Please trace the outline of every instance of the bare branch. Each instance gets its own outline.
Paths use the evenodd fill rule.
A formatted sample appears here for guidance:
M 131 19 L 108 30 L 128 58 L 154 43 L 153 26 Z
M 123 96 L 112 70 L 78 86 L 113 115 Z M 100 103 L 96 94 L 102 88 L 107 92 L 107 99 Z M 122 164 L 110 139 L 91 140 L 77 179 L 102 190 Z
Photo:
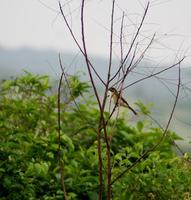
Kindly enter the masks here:
M 181 154 L 183 157 L 185 154 L 185 153 L 179 146 L 170 136 L 169 134 L 169 137 L 171 141 L 173 144 Z M 145 115 L 148 117 L 157 124 L 160 129 L 164 131 L 163 132 L 165 131 L 161 124 L 155 119 L 150 115 L 148 114 Z M 191 160 L 188 160 L 189 163 L 191 163 Z M 175 116 L 174 116 L 175 118 L 177 117 Z
M 84 31 L 84 0 L 82 0 L 81 13 L 81 32 L 82 36 L 83 50 L 84 53 L 83 53 L 86 63 L 86 67 L 87 65 L 88 72 L 90 79 L 95 95 L 98 102 L 99 107 L 101 110 L 101 104 L 98 94 L 97 89 L 95 85 L 91 70 L 90 65 L 90 63 L 88 57 L 86 46 Z
M 100 126 L 101 127 L 104 120 L 103 111 L 104 109 L 102 104 L 101 106 L 101 104 L 94 81 L 90 67 L 87 53 L 86 46 L 84 31 L 84 0 L 82 0 L 81 13 L 81 29 L 82 39 L 84 54 L 85 59 L 88 72 L 92 86 L 94 90 L 95 95 L 99 105 L 100 111 L 100 117 L 99 128 Z M 102 198 L 102 192 L 103 182 L 102 159 L 102 152 L 101 137 L 101 133 L 100 127 L 97 135 L 98 144 L 98 148 L 99 166 L 99 200 L 103 199 Z M 104 127 L 104 133 L 106 133 L 106 127 Z

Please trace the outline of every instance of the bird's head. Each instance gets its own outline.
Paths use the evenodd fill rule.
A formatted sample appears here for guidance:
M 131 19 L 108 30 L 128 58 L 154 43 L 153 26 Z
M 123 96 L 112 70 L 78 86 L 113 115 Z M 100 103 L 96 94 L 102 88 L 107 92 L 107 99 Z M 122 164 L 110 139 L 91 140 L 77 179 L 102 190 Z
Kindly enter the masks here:
M 114 94 L 118 95 L 116 94 L 118 94 L 117 90 L 113 87 L 112 87 L 108 89 L 108 93 L 107 97 L 112 96 Z
M 109 91 L 113 93 L 117 93 L 117 91 L 114 87 L 110 87 L 112 88 L 109 88 Z

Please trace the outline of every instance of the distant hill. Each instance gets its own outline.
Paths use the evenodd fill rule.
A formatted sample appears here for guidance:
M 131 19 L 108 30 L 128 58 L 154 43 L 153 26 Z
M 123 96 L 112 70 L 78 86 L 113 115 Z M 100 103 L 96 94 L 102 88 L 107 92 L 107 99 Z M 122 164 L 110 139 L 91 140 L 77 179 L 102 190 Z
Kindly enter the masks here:
M 1 48 L 0 51 L 0 69 L 1 71 L 0 75 L 0 79 L 5 78 L 10 76 L 14 76 L 21 73 L 23 69 L 27 70 L 34 73 L 47 74 L 54 78 L 58 78 L 60 71 L 58 56 L 59 52 L 51 50 L 36 50 L 27 48 L 23 48 L 10 50 Z M 131 87 L 127 90 L 131 95 L 135 95 L 137 99 L 137 97 L 144 98 L 150 101 L 156 101 L 160 98 L 166 101 L 166 99 L 161 97 L 169 95 L 169 89 L 165 88 L 165 84 L 168 84 L 168 87 L 173 89 L 175 87 L 163 80 L 160 81 L 155 78 L 151 78 L 143 82 L 138 83 L 137 85 Z M 61 56 L 64 68 L 65 66 L 71 74 L 80 71 L 88 72 L 87 71 L 84 60 L 80 54 L 67 53 L 61 52 Z M 91 59 L 98 72 L 103 78 L 106 77 L 106 70 L 108 65 L 108 61 L 106 58 L 96 57 L 91 57 Z M 158 77 L 169 79 L 177 79 L 177 69 L 171 69 L 160 75 Z M 146 73 L 150 74 L 153 69 L 149 69 L 155 64 L 143 62 L 136 72 Z M 183 68 L 181 74 L 182 72 L 182 78 L 184 82 L 190 81 L 191 75 L 191 68 Z M 138 79 L 144 77 L 135 73 L 131 73 L 128 77 L 127 84 L 133 82 Z M 116 59 L 113 62 L 114 69 L 117 70 L 118 63 Z M 98 80 L 96 84 L 99 84 Z M 148 69 L 145 68 L 148 67 Z
M 22 69 L 25 69 L 35 73 L 40 73 L 47 74 L 53 77 L 55 77 L 57 72 L 58 73 L 60 69 L 58 56 L 60 52 L 58 52 L 51 50 L 36 50 L 27 48 L 13 49 L 12 50 L 8 49 L 2 49 L 1 47 L 0 52 L 0 68 L 2 73 L 0 74 L 0 78 L 1 78 L 8 75 L 9 76 L 13 76 L 17 74 L 21 73 Z M 73 54 L 75 53 L 65 53 L 61 52 L 61 55 L 63 64 L 66 68 L 70 68 L 69 66 L 71 65 L 71 71 L 85 71 L 86 69 L 84 64 L 83 59 L 79 54 L 80 53 Z M 103 58 L 97 57 L 93 57 L 93 62 L 98 66 L 99 72 L 103 69 L 107 62 L 107 60 Z

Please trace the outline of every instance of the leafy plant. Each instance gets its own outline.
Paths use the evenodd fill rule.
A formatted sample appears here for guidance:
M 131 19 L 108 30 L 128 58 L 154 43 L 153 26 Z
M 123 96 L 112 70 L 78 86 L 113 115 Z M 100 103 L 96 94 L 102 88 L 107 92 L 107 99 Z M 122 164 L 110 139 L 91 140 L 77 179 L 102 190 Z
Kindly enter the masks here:
M 0 138 L 1 142 L 0 151 L 1 158 L 0 167 L 0 199 L 19 200 L 34 200 L 38 199 L 47 200 L 63 199 L 63 193 L 60 182 L 60 173 L 58 160 L 57 105 L 57 95 L 52 90 L 47 76 L 34 75 L 26 71 L 24 76 L 2 82 L 0 88 L 1 95 L 0 100 Z M 97 126 L 99 118 L 99 112 L 92 100 L 86 96 L 86 102 L 82 97 L 84 93 L 88 91 L 89 87 L 86 82 L 81 82 L 78 76 L 69 78 L 70 88 L 72 92 L 68 91 L 67 84 L 64 84 L 67 88 L 63 88 L 63 94 L 66 90 L 69 92 L 62 98 L 61 109 L 61 157 L 64 163 L 64 171 L 66 188 L 69 199 L 87 199 L 94 200 L 98 199 L 98 163 L 97 140 Z M 130 171 L 112 185 L 113 189 L 113 199 L 117 200 L 136 199 L 189 199 L 191 192 L 191 179 L 190 172 L 191 168 L 184 159 L 176 156 L 172 149 L 172 140 L 179 139 L 174 132 L 169 132 L 167 137 L 158 149 L 150 154 Z M 116 120 L 112 141 L 112 180 L 137 159 L 144 152 L 153 146 L 160 138 L 162 134 L 162 130 L 156 127 L 152 127 L 146 120 L 139 121 L 133 126 L 122 117 Z M 102 146 L 104 168 L 106 171 L 106 159 L 104 156 L 106 151 L 106 147 Z M 108 124 L 108 128 L 114 127 L 112 119 Z M 106 190 L 103 186 L 104 200 L 106 197 Z M 78 106 L 74 104 L 74 99 Z

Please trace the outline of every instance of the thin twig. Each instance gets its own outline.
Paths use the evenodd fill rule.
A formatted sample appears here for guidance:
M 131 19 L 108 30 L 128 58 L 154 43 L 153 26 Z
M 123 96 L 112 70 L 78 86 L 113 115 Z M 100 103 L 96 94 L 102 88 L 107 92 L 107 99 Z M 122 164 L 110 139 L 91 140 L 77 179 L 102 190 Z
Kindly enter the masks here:
M 120 35 L 120 64 L 123 72 L 123 35 L 124 21 L 124 17 L 125 15 L 123 11 L 123 13 L 121 22 Z M 119 77 L 120 75 L 120 70 L 119 72 Z
M 64 191 L 64 196 L 65 200 L 68 200 L 65 184 L 64 177 L 64 169 L 63 162 L 61 156 L 62 155 L 61 150 L 61 111 L 60 102 L 61 86 L 64 73 L 63 75 L 63 73 L 64 69 L 61 62 L 60 58 L 60 54 L 59 57 L 60 66 L 62 71 L 59 82 L 58 89 L 58 97 L 57 101 L 58 115 L 58 155 L 60 170 L 61 178 L 61 182 L 63 193 Z
M 185 154 L 185 153 L 179 146 L 171 137 L 169 134 L 169 137 L 171 141 L 173 144 L 181 154 L 183 157 Z M 148 114 L 145 115 L 148 117 L 157 124 L 160 129 L 164 132 L 165 131 L 161 124 L 155 119 L 150 115 Z M 189 159 L 188 162 L 191 162 Z

